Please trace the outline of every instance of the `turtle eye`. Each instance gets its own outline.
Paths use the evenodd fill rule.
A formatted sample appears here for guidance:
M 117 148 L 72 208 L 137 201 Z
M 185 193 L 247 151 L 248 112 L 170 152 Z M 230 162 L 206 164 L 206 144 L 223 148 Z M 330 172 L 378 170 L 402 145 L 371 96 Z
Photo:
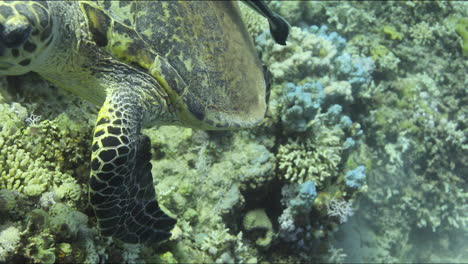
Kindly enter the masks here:
M 9 19 L 3 23 L 0 24 L 0 43 L 9 48 L 15 48 L 20 46 L 25 43 L 30 36 L 31 35 L 32 27 L 27 18 L 23 16 L 14 16 Z

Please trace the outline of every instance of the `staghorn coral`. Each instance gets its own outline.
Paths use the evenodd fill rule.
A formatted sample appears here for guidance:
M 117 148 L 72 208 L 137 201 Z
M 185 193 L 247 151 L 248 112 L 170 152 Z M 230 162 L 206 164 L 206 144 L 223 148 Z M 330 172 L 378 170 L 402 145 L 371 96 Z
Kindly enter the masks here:
M 410 35 L 417 44 L 425 45 L 429 43 L 434 40 L 434 34 L 433 36 L 434 27 L 429 25 L 427 22 L 424 21 L 415 25 L 409 30 L 410 34 Z
M 58 186 L 63 183 L 76 184 L 76 180 L 71 176 L 73 170 L 63 173 L 73 167 L 80 168 L 76 164 L 85 163 L 85 156 L 79 152 L 84 153 L 86 147 L 89 147 L 89 142 L 85 142 L 88 137 L 79 136 L 81 132 L 66 129 L 66 118 L 60 118 L 54 121 L 43 121 L 39 125 L 29 126 L 25 128 L 19 129 L 14 133 L 10 133 L 5 130 L 0 131 L 0 169 L 1 173 L 0 188 L 15 190 L 27 196 L 37 196 L 47 191 L 52 190 L 51 187 Z M 73 199 L 77 200 L 79 195 L 75 194 Z
M 12 97 L 5 93 L 1 93 L 5 96 L 0 97 L 0 108 L 2 112 L 0 126 L 0 188 L 17 191 L 23 195 L 37 197 L 44 193 L 57 190 L 57 199 L 76 201 L 81 200 L 83 189 L 76 179 L 87 179 L 88 154 L 91 126 L 85 122 L 82 126 L 76 124 L 77 119 L 82 120 L 83 116 L 78 117 L 81 110 L 72 110 L 59 114 L 50 107 L 64 100 L 58 92 L 56 99 L 50 95 L 46 96 L 51 100 L 45 101 L 35 93 L 47 93 L 43 86 L 46 82 L 39 80 L 33 75 L 27 75 L 21 82 L 17 82 L 13 85 L 21 85 L 21 89 L 18 88 L 18 93 L 23 93 L 31 96 L 27 100 L 38 98 L 38 102 L 21 104 L 16 102 L 10 102 Z M 45 111 L 35 115 L 27 108 L 39 108 Z M 38 116 L 43 113 L 53 117 L 52 121 L 43 116 L 39 120 Z M 80 108 L 80 104 L 75 105 L 71 103 L 69 108 Z M 5 91 L 7 83 L 0 89 Z
M 302 183 L 308 180 L 312 180 L 321 186 L 327 178 L 334 176 L 338 165 L 341 160 L 340 153 L 340 145 L 339 138 L 335 136 L 332 138 L 330 137 L 328 142 L 330 145 L 321 142 L 318 146 L 310 139 L 305 142 L 295 141 L 290 141 L 286 144 L 280 146 L 277 156 L 278 162 L 278 167 L 281 177 L 289 181 Z
M 349 149 L 348 145 L 350 140 L 346 135 L 348 134 L 355 137 L 359 137 L 363 131 L 355 130 L 349 117 L 341 114 L 341 107 L 337 105 L 329 108 L 328 112 L 317 115 L 308 125 L 309 133 L 307 137 L 300 139 L 288 139 L 287 143 L 280 145 L 277 155 L 279 174 L 280 177 L 289 181 L 301 183 L 310 180 L 317 184 L 317 186 L 322 186 L 327 178 L 334 177 L 338 175 L 338 167 L 342 160 L 342 154 L 345 149 Z
M 204 251 L 215 258 L 221 256 L 223 252 L 225 252 L 235 239 L 235 236 L 229 234 L 228 230 L 223 226 L 219 226 L 214 230 L 213 230 L 208 233 L 199 233 L 197 239 L 201 239 L 200 249 Z

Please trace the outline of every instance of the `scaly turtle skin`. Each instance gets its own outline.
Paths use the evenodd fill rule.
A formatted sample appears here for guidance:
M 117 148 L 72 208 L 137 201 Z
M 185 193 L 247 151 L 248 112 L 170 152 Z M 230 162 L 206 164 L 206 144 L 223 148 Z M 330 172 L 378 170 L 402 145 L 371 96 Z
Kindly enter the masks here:
M 98 220 L 101 233 L 129 243 L 159 242 L 168 239 L 176 221 L 161 210 L 156 200 L 151 171 L 149 138 L 139 132 L 143 126 L 168 124 L 204 129 L 230 129 L 254 126 L 263 119 L 266 108 L 266 93 L 269 85 L 267 75 L 258 58 L 250 38 L 240 18 L 237 4 L 228 1 L 30 1 L 0 1 L 0 75 L 18 75 L 33 71 L 59 86 L 102 106 L 97 119 L 92 146 L 90 186 L 90 201 Z M 280 17 L 272 12 L 260 1 L 251 1 L 251 6 L 269 19 L 272 33 L 278 42 L 284 43 L 288 33 L 288 24 Z

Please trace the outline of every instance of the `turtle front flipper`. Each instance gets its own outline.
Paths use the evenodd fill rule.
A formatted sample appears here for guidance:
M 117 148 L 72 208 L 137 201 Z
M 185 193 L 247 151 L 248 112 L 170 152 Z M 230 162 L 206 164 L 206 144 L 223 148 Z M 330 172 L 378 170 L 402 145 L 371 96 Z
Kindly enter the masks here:
M 97 217 L 101 233 L 106 236 L 112 236 L 124 242 L 133 243 L 160 242 L 169 238 L 176 221 L 164 213 L 159 206 L 155 198 L 155 191 L 151 171 L 152 166 L 150 162 L 150 141 L 148 137 L 140 133 L 143 116 L 143 110 L 140 104 L 135 100 L 135 96 L 119 93 L 115 96 L 109 96 L 100 110 L 95 129 L 92 150 L 91 176 L 90 183 L 90 201 Z
M 243 0 L 247 5 L 263 16 L 268 19 L 271 34 L 276 42 L 281 45 L 286 45 L 286 41 L 289 34 L 289 25 L 287 21 L 282 17 L 274 12 L 268 7 L 264 1 L 254 0 Z

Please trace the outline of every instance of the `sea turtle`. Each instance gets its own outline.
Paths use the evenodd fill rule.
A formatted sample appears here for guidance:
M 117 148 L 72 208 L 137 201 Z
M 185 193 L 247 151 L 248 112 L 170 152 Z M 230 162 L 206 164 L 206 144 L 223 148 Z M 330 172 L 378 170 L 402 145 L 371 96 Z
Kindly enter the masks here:
M 263 119 L 266 109 L 269 80 L 267 72 L 259 60 L 251 40 L 240 17 L 237 3 L 229 1 L 136 1 L 0 1 L 0 75 L 17 75 L 29 72 L 35 72 L 55 84 L 101 106 L 93 135 L 90 179 L 89 183 L 90 203 L 96 215 L 101 233 L 129 243 L 159 242 L 167 239 L 176 221 L 161 210 L 156 200 L 151 171 L 149 138 L 140 132 L 142 127 L 156 125 L 176 125 L 209 130 L 234 129 L 254 126 Z M 288 35 L 288 24 L 282 18 L 270 11 L 262 1 L 250 1 L 250 5 L 269 19 L 271 31 L 277 41 L 283 45 Z

